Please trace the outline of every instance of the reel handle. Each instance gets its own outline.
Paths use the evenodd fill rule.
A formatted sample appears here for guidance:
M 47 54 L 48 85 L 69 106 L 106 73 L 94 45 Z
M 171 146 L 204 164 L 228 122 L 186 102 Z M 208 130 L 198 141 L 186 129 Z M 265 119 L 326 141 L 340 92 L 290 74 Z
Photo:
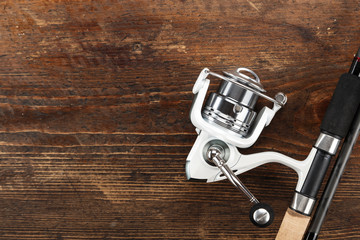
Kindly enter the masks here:
M 228 165 L 227 165 L 225 160 L 221 157 L 222 152 L 221 146 L 216 146 L 216 145 L 210 147 L 207 153 L 208 160 L 212 161 L 221 171 L 227 178 L 238 190 L 243 192 L 249 199 L 251 203 L 255 203 L 256 204 L 260 202 L 256 199 L 256 198 L 250 191 L 240 180 L 233 172 Z
M 207 155 L 208 160 L 213 162 L 221 171 L 234 186 L 240 191 L 241 191 L 249 198 L 250 202 L 254 204 L 251 209 L 249 213 L 249 217 L 252 223 L 256 226 L 263 228 L 269 226 L 273 222 L 274 218 L 274 212 L 270 205 L 263 203 L 259 202 L 255 197 L 248 189 L 233 172 L 221 155 L 225 154 L 224 153 L 224 149 L 219 145 L 212 145 L 208 150 L 206 155 Z

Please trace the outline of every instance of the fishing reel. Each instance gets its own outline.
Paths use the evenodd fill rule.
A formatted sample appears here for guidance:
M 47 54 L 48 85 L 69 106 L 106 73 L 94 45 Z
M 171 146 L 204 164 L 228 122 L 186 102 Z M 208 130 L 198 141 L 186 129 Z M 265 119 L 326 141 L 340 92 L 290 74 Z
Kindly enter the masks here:
M 239 179 L 237 175 L 263 164 L 273 162 L 281 163 L 294 169 L 299 175 L 297 190 L 301 189 L 315 153 L 314 148 L 310 153 L 307 159 L 303 161 L 298 161 L 279 153 L 273 152 L 266 152 L 247 155 L 241 154 L 237 148 L 247 148 L 253 145 L 265 127 L 269 125 L 278 110 L 284 106 L 287 100 L 286 94 L 277 93 L 274 98 L 267 96 L 258 76 L 252 71 L 246 68 L 239 68 L 234 72 L 225 72 L 221 75 L 204 68 L 200 73 L 193 87 L 194 98 L 190 113 L 190 118 L 196 129 L 198 136 L 186 160 L 186 175 L 188 180 L 196 181 L 213 182 L 228 179 L 237 189 L 245 194 L 253 205 L 249 215 L 250 219 L 256 226 L 265 227 L 271 224 L 274 218 L 274 212 L 268 204 L 262 203 L 253 195 Z M 210 82 L 209 76 L 222 79 L 217 92 L 210 93 L 205 103 L 206 97 Z M 257 113 L 254 109 L 259 96 L 273 102 L 272 110 L 265 106 Z M 301 199 L 293 207 L 308 208 L 313 208 L 307 201 L 312 201 L 308 199 Z

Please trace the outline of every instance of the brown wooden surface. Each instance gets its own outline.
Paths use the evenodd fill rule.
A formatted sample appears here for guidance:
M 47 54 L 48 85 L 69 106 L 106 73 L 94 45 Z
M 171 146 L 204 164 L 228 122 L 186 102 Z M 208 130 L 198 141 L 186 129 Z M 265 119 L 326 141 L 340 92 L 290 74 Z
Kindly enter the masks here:
M 246 153 L 274 150 L 298 159 L 304 159 L 318 135 L 320 122 L 340 74 L 347 71 L 353 55 L 359 46 L 360 32 L 359 24 L 360 6 L 359 1 L 233 1 L 200 1 L 196 0 L 166 1 L 0 1 L 0 239 L 274 239 L 284 214 L 291 200 L 297 177 L 293 171 L 278 164 L 269 164 L 239 176 L 257 197 L 273 206 L 276 216 L 273 224 L 264 230 L 254 227 L 248 219 L 249 203 L 226 181 L 208 184 L 186 182 L 184 171 L 185 159 L 197 135 L 188 117 L 192 96 L 192 86 L 202 68 L 208 67 L 217 72 L 239 66 L 247 67 L 257 72 L 270 96 L 281 90 L 288 95 L 288 103 L 278 114 L 253 147 L 241 152 Z M 360 239 L 360 146 L 356 145 L 322 231 L 320 239 Z M 212 83 L 211 88 L 215 89 L 218 83 Z

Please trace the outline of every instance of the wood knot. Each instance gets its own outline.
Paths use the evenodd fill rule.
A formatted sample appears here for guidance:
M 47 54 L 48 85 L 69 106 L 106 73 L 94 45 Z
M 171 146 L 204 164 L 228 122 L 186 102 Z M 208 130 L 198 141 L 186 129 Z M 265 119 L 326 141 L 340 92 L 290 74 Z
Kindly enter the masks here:
M 132 49 L 133 53 L 137 54 L 141 54 L 142 52 L 143 47 L 141 43 L 137 42 L 133 44 L 133 48 Z

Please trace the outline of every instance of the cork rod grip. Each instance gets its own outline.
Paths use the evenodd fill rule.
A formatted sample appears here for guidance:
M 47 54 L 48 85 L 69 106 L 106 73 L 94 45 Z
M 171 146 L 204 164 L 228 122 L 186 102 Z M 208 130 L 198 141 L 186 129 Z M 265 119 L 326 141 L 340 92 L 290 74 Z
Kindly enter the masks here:
M 288 207 L 282 222 L 280 228 L 276 237 L 276 240 L 302 240 L 303 237 L 305 233 L 310 220 L 310 216 L 306 216 L 296 212 Z

